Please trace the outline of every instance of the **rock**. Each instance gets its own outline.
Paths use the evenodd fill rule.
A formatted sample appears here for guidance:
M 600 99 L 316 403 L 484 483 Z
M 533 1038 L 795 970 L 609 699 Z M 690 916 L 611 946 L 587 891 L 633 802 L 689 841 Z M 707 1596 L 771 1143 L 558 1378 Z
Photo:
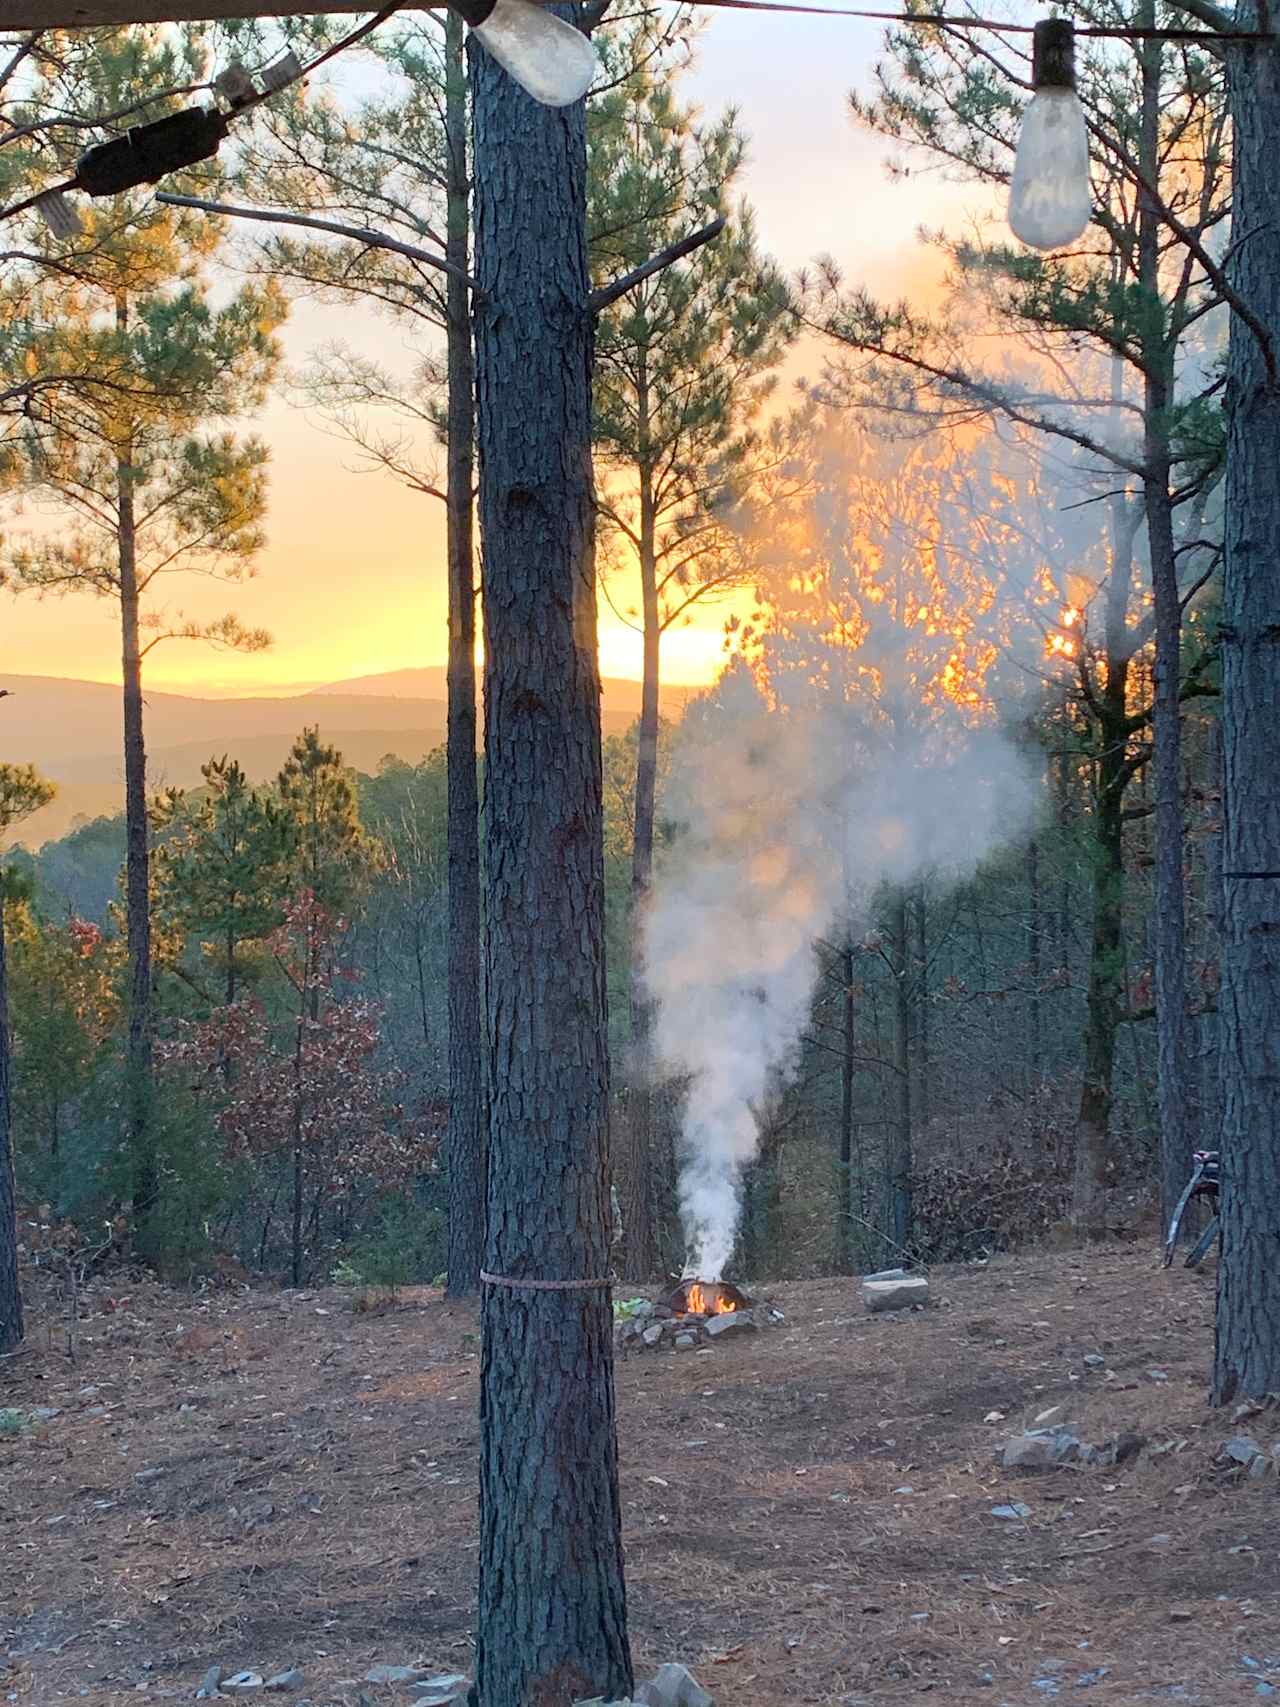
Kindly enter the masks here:
M 709 1319 L 705 1326 L 705 1332 L 712 1337 L 717 1337 L 732 1330 L 755 1331 L 758 1325 L 750 1311 L 735 1311 L 717 1315 Z
M 905 1271 L 902 1267 L 898 1267 L 875 1272 L 862 1277 L 864 1283 L 900 1279 L 905 1277 Z
M 1083 1361 L 1086 1366 L 1092 1368 L 1101 1368 L 1105 1366 L 1106 1360 L 1104 1356 L 1098 1353 L 1088 1353 L 1083 1357 Z
M 1025 1519 L 1031 1515 L 1031 1508 L 1020 1502 L 998 1505 L 990 1508 L 990 1514 L 995 1518 L 1006 1521 Z
M 1186 1607 L 1170 1607 L 1168 1615 L 1169 1621 L 1179 1623 L 1186 1623 L 1195 1621 L 1196 1614 L 1193 1609 Z
M 290 1691 L 302 1688 L 304 1681 L 303 1674 L 297 1666 L 292 1666 L 266 1680 L 263 1688 L 268 1691 Z
M 1000 1460 L 1003 1468 L 1037 1470 L 1053 1468 L 1074 1461 L 1081 1456 L 1081 1441 L 1070 1430 L 1060 1426 L 1052 1428 L 1030 1431 L 1007 1441 L 1001 1451 Z
M 1238 1465 L 1251 1472 L 1254 1460 L 1262 1457 L 1262 1449 L 1252 1436 L 1240 1435 L 1226 1441 L 1220 1450 L 1219 1459 L 1225 1466 Z
M 676 1334 L 674 1341 L 675 1346 L 679 1349 L 688 1349 L 697 1346 L 697 1337 L 693 1332 L 683 1331 Z
M 219 1687 L 222 1677 L 222 1667 L 216 1663 L 208 1669 L 196 1693 L 196 1700 L 217 1698 L 220 1693 Z
M 417 1680 L 411 1685 L 417 1707 L 448 1707 L 452 1704 L 464 1701 L 470 1689 L 470 1681 L 466 1674 L 438 1674 Z
M 261 1675 L 247 1668 L 235 1674 L 231 1677 L 223 1679 L 219 1687 L 223 1694 L 242 1694 L 254 1692 L 264 1687 L 264 1681 Z
M 427 1668 L 421 1666 L 397 1665 L 378 1663 L 371 1667 L 364 1675 L 364 1681 L 377 1684 L 394 1684 L 398 1683 L 415 1684 L 425 1679 L 428 1675 Z
M 713 1707 L 713 1697 L 704 1690 L 684 1666 L 672 1663 L 662 1665 L 653 1678 L 641 1684 L 635 1692 L 633 1700 L 637 1707 Z
M 1167 1382 L 1169 1378 L 1167 1371 L 1157 1368 L 1151 1368 L 1146 1371 L 1147 1377 L 1154 1382 L 1161 1383 Z
M 663 1336 L 663 1327 L 661 1323 L 654 1322 L 644 1327 L 640 1336 L 644 1344 L 651 1347 L 659 1343 Z
M 927 1278 L 920 1276 L 905 1276 L 900 1278 L 881 1280 L 867 1280 L 862 1283 L 861 1296 L 867 1310 L 874 1313 L 927 1304 L 929 1290 Z

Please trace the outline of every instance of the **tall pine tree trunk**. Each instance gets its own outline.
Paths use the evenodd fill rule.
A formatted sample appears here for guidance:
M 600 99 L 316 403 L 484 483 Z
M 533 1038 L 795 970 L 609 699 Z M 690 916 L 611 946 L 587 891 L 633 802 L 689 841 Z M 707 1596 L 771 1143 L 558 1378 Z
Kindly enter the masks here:
M 661 624 L 658 599 L 653 471 L 644 454 L 643 435 L 649 394 L 641 372 L 637 404 L 641 419 L 639 563 L 642 600 L 643 656 L 642 701 L 638 729 L 634 804 L 632 879 L 632 951 L 630 993 L 632 1091 L 623 1139 L 625 1149 L 618 1172 L 627 1277 L 641 1282 L 652 1278 L 659 1266 L 655 1217 L 655 1142 L 653 1112 L 652 1008 L 644 984 L 639 946 L 652 883 L 658 735 Z
M 913 1126 L 912 1059 L 913 1013 L 908 901 L 906 888 L 898 888 L 893 899 L 891 928 L 894 940 L 895 991 L 894 1022 L 895 1107 L 889 1125 L 888 1187 L 890 1255 L 896 1261 L 909 1241 L 912 1221 Z
M 1124 794 L 1137 769 L 1128 750 L 1131 737 L 1127 701 L 1131 643 L 1127 628 L 1136 517 L 1121 495 L 1111 507 L 1112 563 L 1107 585 L 1103 676 L 1088 695 L 1097 745 L 1092 822 L 1093 843 L 1091 864 L 1093 917 L 1086 1004 L 1083 1077 L 1077 1124 L 1070 1221 L 1078 1235 L 1093 1242 L 1106 1236 L 1106 1190 L 1110 1169 L 1110 1127 L 1116 1046 L 1124 995 L 1123 909 L 1125 891 L 1123 809 Z
M 487 1271 L 502 1278 L 592 1282 L 608 1274 L 610 1235 L 607 1144 L 608 1064 L 604 953 L 600 684 L 596 644 L 591 435 L 592 331 L 586 249 L 585 102 L 557 110 L 535 105 L 472 39 L 470 50 L 475 158 L 475 272 L 487 298 L 476 309 L 477 406 L 485 627 L 486 1000 L 489 1088 Z M 479 1598 L 476 1694 L 479 1707 L 565 1707 L 577 1699 L 631 1695 L 622 1552 L 609 1287 L 538 1289 L 484 1283 L 482 1317 Z
M 126 451 L 117 464 L 117 529 L 122 635 L 123 721 L 126 812 L 126 928 L 129 976 L 126 1093 L 127 1148 L 137 1243 L 144 1256 L 154 1254 L 159 1177 L 153 1126 L 153 1032 L 149 858 L 140 633 L 140 603 L 136 551 L 136 528 L 131 451 Z M 122 330 L 128 313 L 122 304 L 116 314 Z
M 1027 936 L 1027 959 L 1030 993 L 1028 1009 L 1027 1064 L 1030 1090 L 1034 1096 L 1042 1089 L 1044 1074 L 1040 990 L 1042 975 L 1041 883 L 1038 840 L 1033 836 L 1026 847 L 1026 866 L 1028 897 Z
M 24 1338 L 24 1323 L 17 1257 L 16 1190 L 11 1133 L 10 1059 L 3 879 L 0 872 L 0 1355 L 12 1351 Z
M 481 1019 L 481 930 L 475 650 L 475 577 L 473 544 L 474 464 L 474 374 L 470 291 L 455 271 L 447 284 L 448 446 L 447 480 L 449 595 L 448 720 L 447 742 L 448 940 L 448 1294 L 453 1297 L 471 1296 L 478 1290 L 484 1239 L 484 1076 Z M 449 156 L 447 255 L 457 271 L 469 272 L 470 201 L 463 21 L 455 12 L 446 13 L 446 109 Z
M 841 1092 L 837 1213 L 837 1261 L 842 1271 L 852 1273 L 855 1269 L 855 1239 L 853 1211 L 854 1059 L 856 1040 L 856 1011 L 854 991 L 854 946 L 847 929 L 838 959 L 841 987 Z
M 1280 641 L 1280 387 L 1252 330 L 1233 314 L 1230 331 L 1222 632 L 1223 674 L 1221 708 L 1224 772 L 1224 928 L 1220 1006 L 1223 1102 L 1221 1211 L 1222 1231 L 1213 1394 L 1217 1403 L 1280 1391 L 1280 982 Z M 1236 292 L 1269 333 L 1273 364 L 1280 327 L 1280 58 L 1274 45 L 1236 44 L 1229 51 L 1234 140 L 1231 280 Z M 1257 0 L 1244 0 L 1237 13 L 1238 29 L 1259 29 Z
M 1155 689 L 1153 719 L 1156 863 L 1154 915 L 1159 1133 L 1159 1174 L 1161 1225 L 1166 1227 L 1186 1180 L 1190 1158 L 1187 1058 L 1185 905 L 1181 781 L 1181 616 L 1170 491 L 1169 413 L 1173 399 L 1172 356 L 1160 311 L 1160 243 L 1163 230 L 1153 193 L 1139 192 L 1139 275 L 1146 305 L 1144 324 L 1144 496 L 1155 615 Z M 1142 45 L 1142 100 L 1140 157 L 1146 182 L 1155 185 L 1160 171 L 1160 132 L 1163 44 L 1149 40 Z M 1155 26 L 1154 0 L 1144 0 L 1138 21 L 1147 29 Z

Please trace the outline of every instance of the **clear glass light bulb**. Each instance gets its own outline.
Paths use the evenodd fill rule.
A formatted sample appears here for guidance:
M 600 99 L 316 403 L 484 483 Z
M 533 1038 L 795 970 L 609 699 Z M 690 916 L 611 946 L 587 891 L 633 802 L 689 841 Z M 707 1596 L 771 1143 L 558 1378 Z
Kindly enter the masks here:
M 587 35 L 531 0 L 498 0 L 493 9 L 473 32 L 504 69 L 539 103 L 553 107 L 571 104 L 585 94 L 598 70 L 597 54 Z
M 1026 244 L 1041 250 L 1054 250 L 1077 240 L 1087 228 L 1091 217 L 1088 140 L 1082 106 L 1074 88 L 1048 86 L 1038 89 L 1024 112 L 1009 197 L 1008 222 L 1015 235 Z

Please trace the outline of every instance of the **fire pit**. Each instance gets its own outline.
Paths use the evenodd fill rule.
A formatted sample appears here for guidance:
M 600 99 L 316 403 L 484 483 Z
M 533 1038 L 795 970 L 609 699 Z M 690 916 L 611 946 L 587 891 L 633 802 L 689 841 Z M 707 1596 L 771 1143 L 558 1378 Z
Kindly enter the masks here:
M 686 1279 L 661 1303 L 674 1315 L 714 1316 L 752 1308 L 754 1302 L 738 1288 L 728 1283 Z
M 711 1346 L 724 1334 L 750 1333 L 782 1317 L 779 1312 L 758 1303 L 740 1289 L 728 1283 L 686 1279 L 659 1301 L 635 1301 L 617 1328 L 616 1343 L 621 1351 L 663 1348 L 682 1350 Z

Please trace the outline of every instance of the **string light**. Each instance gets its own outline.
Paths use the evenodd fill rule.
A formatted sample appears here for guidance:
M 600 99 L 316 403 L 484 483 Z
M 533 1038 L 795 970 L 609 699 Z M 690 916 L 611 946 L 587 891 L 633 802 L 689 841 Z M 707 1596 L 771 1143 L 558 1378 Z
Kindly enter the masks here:
M 1054 248 L 1076 239 L 1087 226 L 1089 213 L 1079 214 L 1088 197 L 1087 141 L 1082 168 L 1079 145 L 1085 131 L 1071 63 L 1074 37 L 1181 42 L 1275 41 L 1275 32 L 1081 26 L 1077 29 L 1062 20 L 1047 20 L 1033 26 L 966 16 L 804 4 L 802 0 L 687 0 L 697 6 L 783 14 L 863 19 L 919 27 L 1033 35 L 1034 93 L 1025 118 L 1015 168 L 1009 216 L 1015 233 L 1037 248 Z M 0 209 L 0 221 L 34 207 L 59 237 L 79 230 L 79 220 L 63 197 L 68 190 L 103 196 L 147 184 L 214 155 L 232 120 L 356 43 L 401 9 L 406 0 L 393 0 L 303 68 L 292 51 L 254 80 L 238 63 L 226 68 L 213 85 L 230 110 L 187 108 L 88 149 L 77 163 L 76 176 Z M 588 35 L 546 9 L 557 0 L 446 0 L 500 64 L 536 101 L 551 106 L 569 105 L 586 94 L 600 63 Z
M 554 107 L 567 106 L 585 95 L 599 68 L 598 56 L 587 34 L 530 0 L 449 0 L 450 7 L 466 22 L 472 32 L 504 69 L 540 104 Z
M 1036 24 L 1033 40 L 1033 96 L 1023 115 L 1010 189 L 1008 223 L 1015 236 L 1030 246 L 1047 252 L 1078 240 L 1088 226 L 1092 214 L 1087 131 L 1083 109 L 1075 88 L 1074 29 L 1068 20 L 1050 19 Z

